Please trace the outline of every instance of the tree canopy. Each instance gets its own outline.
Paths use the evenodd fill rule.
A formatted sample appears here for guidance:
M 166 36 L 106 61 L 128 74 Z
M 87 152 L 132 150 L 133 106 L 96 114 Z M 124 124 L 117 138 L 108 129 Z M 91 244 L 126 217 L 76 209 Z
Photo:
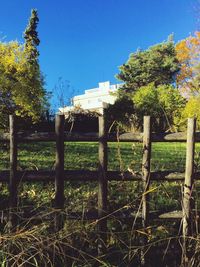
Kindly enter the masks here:
M 194 95 L 199 94 L 200 84 L 200 32 L 196 32 L 193 36 L 191 35 L 188 37 L 178 42 L 176 46 L 176 50 L 177 58 L 179 62 L 181 67 L 180 71 L 177 76 L 177 84 L 182 90 L 186 92 L 190 95 Z
M 26 29 L 25 30 L 24 34 L 25 44 L 25 49 L 27 53 L 27 57 L 28 61 L 32 64 L 34 64 L 38 63 L 39 52 L 37 48 L 37 47 L 40 43 L 39 36 L 38 38 L 37 26 L 39 22 L 39 20 L 37 10 L 33 9 L 31 12 L 31 16 L 29 20 L 29 22 Z
M 16 114 L 23 117 L 26 116 L 31 117 L 35 121 L 38 119 L 46 103 L 46 93 L 44 87 L 44 82 L 42 74 L 40 70 L 38 58 L 39 52 L 36 53 L 37 48 L 37 44 L 39 44 L 39 39 L 35 39 L 36 33 L 36 27 L 37 23 L 34 26 L 32 31 L 30 25 L 34 25 L 29 22 L 28 30 L 25 31 L 26 43 L 22 44 L 16 41 L 5 43 L 7 42 L 0 42 L 0 128 L 4 128 L 6 125 L 8 114 Z M 32 17 L 35 12 L 33 10 L 30 21 L 32 21 Z M 38 18 L 34 20 L 38 22 Z M 35 53 L 31 53 L 34 49 Z
M 192 96 L 187 102 L 185 107 L 182 113 L 182 121 L 184 121 L 185 122 L 187 118 L 192 117 L 196 117 L 197 119 L 197 128 L 200 129 L 200 111 L 199 107 L 200 101 L 200 96 Z
M 180 93 L 177 82 L 183 74 L 184 70 L 182 64 L 187 60 L 189 56 L 181 60 L 180 56 L 178 52 L 183 45 L 178 48 L 175 44 L 170 36 L 167 41 L 150 47 L 145 50 L 139 50 L 134 53 L 130 54 L 128 61 L 126 63 L 119 67 L 120 72 L 116 77 L 125 83 L 119 91 L 118 98 L 119 98 L 115 105 L 116 107 L 120 101 L 120 104 L 126 113 L 127 106 L 125 102 L 123 104 L 124 97 L 128 97 L 132 102 L 132 110 L 130 110 L 130 105 L 129 105 L 127 114 L 131 117 L 131 111 L 134 115 L 134 118 L 137 118 L 135 124 L 141 127 L 144 114 L 145 115 L 150 115 L 155 118 L 162 119 L 163 123 L 155 123 L 154 126 L 160 130 L 169 130 L 179 126 L 179 118 L 181 117 L 181 113 L 184 108 L 186 101 Z M 122 122 L 119 115 L 118 120 Z M 193 45 L 195 43 L 193 39 L 192 41 Z M 115 110 L 113 106 L 112 110 Z M 184 74 L 186 77 L 186 72 Z
M 178 72 L 180 68 L 179 63 L 176 57 L 176 53 L 174 44 L 170 39 L 169 41 L 159 44 L 153 46 L 148 49 L 143 51 L 139 50 L 134 53 L 130 54 L 128 61 L 126 63 L 119 67 L 120 73 L 116 77 L 120 80 L 124 82 L 124 86 L 123 86 L 122 90 L 127 93 L 132 93 L 141 87 L 153 82 L 157 86 L 161 84 L 170 84 L 175 81 L 175 77 Z
M 160 85 L 156 87 L 153 82 L 147 85 L 139 88 L 133 97 L 133 102 L 135 107 L 135 111 L 141 126 L 144 115 L 149 115 L 153 117 L 159 119 L 154 122 L 154 128 L 157 128 L 157 130 L 176 130 L 178 127 L 180 122 L 179 119 L 184 108 L 186 102 L 177 89 L 176 89 L 171 85 Z

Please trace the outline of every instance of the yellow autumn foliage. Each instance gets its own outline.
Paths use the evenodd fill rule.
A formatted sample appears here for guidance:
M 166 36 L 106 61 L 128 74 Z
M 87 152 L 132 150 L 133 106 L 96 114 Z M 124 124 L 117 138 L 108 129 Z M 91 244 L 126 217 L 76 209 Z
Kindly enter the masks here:
M 17 115 L 24 116 L 29 116 L 36 120 L 39 116 L 44 103 L 45 93 L 43 86 L 41 82 L 42 80 L 39 68 L 37 69 L 30 65 L 27 59 L 27 51 L 24 46 L 15 41 L 7 43 L 0 42 L 0 107 L 0 113 L 4 111 L 5 108 L 7 112 L 13 113 L 13 110 Z M 3 108 L 3 106 L 6 101 L 7 106 Z
M 190 88 L 192 91 L 192 80 L 199 74 L 200 56 L 200 32 L 196 31 L 193 37 L 192 35 L 183 40 L 177 43 L 176 48 L 176 52 L 178 61 L 180 62 L 180 66 L 181 68 L 180 72 L 177 76 L 177 85 L 180 87 Z
M 182 114 L 182 118 L 183 124 L 185 124 L 188 117 L 189 118 L 194 118 L 194 116 L 197 120 L 197 128 L 200 129 L 200 111 L 199 107 L 200 103 L 200 96 L 196 96 L 191 97 L 188 101 Z

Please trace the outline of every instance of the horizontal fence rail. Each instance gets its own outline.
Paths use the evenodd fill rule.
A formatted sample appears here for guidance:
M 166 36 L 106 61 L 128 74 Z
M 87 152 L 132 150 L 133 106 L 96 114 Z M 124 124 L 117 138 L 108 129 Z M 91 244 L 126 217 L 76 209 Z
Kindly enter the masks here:
M 56 141 L 56 134 L 53 132 L 40 132 L 36 133 L 17 133 L 16 136 L 18 142 L 45 142 Z M 187 133 L 185 132 L 179 132 L 175 133 L 152 133 L 151 136 L 151 142 L 186 142 L 187 138 Z M 99 137 L 98 133 L 85 133 L 65 132 L 64 135 L 64 141 L 85 142 L 97 142 L 99 141 Z M 125 133 L 118 136 L 117 136 L 113 134 L 108 134 L 107 138 L 107 142 L 115 142 L 119 141 L 124 142 L 142 142 L 143 140 L 143 133 Z M 10 134 L 8 133 L 0 133 L 0 142 L 9 142 L 10 140 Z M 200 132 L 196 132 L 195 135 L 195 142 L 200 142 Z
M 17 179 L 21 182 L 55 182 L 55 171 L 41 170 L 36 171 L 34 170 L 28 170 L 24 171 L 17 171 Z M 98 171 L 80 170 L 64 170 L 64 181 L 98 181 Z M 185 177 L 185 173 L 176 172 L 168 171 L 152 171 L 150 174 L 150 181 L 166 181 L 170 182 L 179 181 L 184 181 Z M 127 171 L 123 172 L 117 171 L 107 171 L 107 181 L 142 181 L 142 173 L 132 173 Z M 7 170 L 3 170 L 5 171 L 0 171 L 0 182 L 9 183 L 9 178 L 10 172 Z M 200 180 L 200 171 L 194 173 L 194 180 Z

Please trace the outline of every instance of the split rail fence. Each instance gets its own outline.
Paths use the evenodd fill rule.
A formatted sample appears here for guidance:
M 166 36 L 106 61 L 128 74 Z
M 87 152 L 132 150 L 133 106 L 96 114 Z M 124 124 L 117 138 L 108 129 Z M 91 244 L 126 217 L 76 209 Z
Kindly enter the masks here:
M 5 134 L 0 134 L 0 142 L 10 142 L 10 171 L 0 171 L 0 182 L 4 182 L 9 183 L 9 195 L 10 199 L 9 206 L 10 213 L 9 220 L 9 224 L 14 228 L 16 219 L 13 211 L 17 206 L 18 183 L 24 181 L 31 182 L 44 181 L 48 182 L 55 181 L 55 208 L 61 211 L 64 207 L 65 198 L 64 193 L 64 181 L 98 181 L 98 210 L 97 219 L 99 219 L 99 229 L 102 233 L 106 231 L 106 220 L 108 212 L 107 207 L 108 201 L 107 194 L 108 181 L 114 180 L 119 181 L 142 181 L 144 192 L 142 198 L 142 223 L 144 227 L 148 226 L 150 216 L 149 205 L 149 186 L 151 181 L 184 181 L 184 189 L 182 202 L 184 207 L 181 214 L 182 224 L 182 232 L 184 237 L 190 235 L 190 227 L 192 222 L 191 213 L 191 203 L 192 191 L 194 180 L 200 180 L 200 172 L 194 172 L 194 154 L 195 142 L 200 142 L 200 133 L 195 131 L 196 120 L 191 118 L 188 122 L 187 132 L 171 133 L 165 133 L 159 134 L 151 132 L 151 119 L 148 115 L 144 117 L 143 133 L 127 133 L 123 134 L 118 137 L 110 135 L 107 132 L 104 116 L 99 116 L 99 133 L 95 134 L 83 134 L 64 132 L 64 115 L 57 115 L 55 123 L 55 133 L 35 133 L 29 134 L 16 132 L 16 117 L 11 115 L 9 118 L 10 126 L 10 132 Z M 55 171 L 27 171 L 23 172 L 17 170 L 17 144 L 20 142 L 39 142 L 42 141 L 52 141 L 56 142 L 56 158 Z M 143 142 L 143 153 L 141 174 L 135 174 L 128 172 L 122 173 L 118 171 L 111 171 L 107 170 L 108 152 L 106 143 L 110 141 L 115 142 L 119 141 L 124 142 Z M 161 171 L 151 172 L 151 142 L 187 142 L 186 160 L 185 173 L 181 173 L 166 171 Z M 64 143 L 68 141 L 94 141 L 99 142 L 99 167 L 97 171 L 81 170 L 64 170 Z M 56 229 L 62 228 L 61 217 L 56 216 Z

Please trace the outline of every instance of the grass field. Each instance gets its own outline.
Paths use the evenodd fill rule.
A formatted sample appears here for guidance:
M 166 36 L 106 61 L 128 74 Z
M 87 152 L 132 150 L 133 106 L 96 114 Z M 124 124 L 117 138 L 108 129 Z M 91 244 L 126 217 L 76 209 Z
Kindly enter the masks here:
M 24 262 L 28 258 L 30 262 L 35 262 L 31 266 L 45 266 L 44 263 L 48 257 L 52 259 L 52 252 L 65 262 L 66 258 L 63 253 L 66 242 L 71 242 L 79 252 L 73 266 L 92 266 L 96 260 L 93 256 L 93 251 L 96 245 L 95 223 L 83 224 L 74 221 L 72 224 L 66 222 L 65 228 L 59 236 L 52 235 L 44 224 L 30 230 L 22 230 L 22 238 L 19 234 L 15 238 L 16 249 L 20 248 L 23 252 L 22 259 Z M 137 254 L 137 250 L 130 248 L 132 243 L 137 245 L 143 232 L 132 227 L 132 221 L 128 222 L 115 220 L 110 220 L 108 225 L 109 233 L 109 245 L 110 251 L 100 266 L 128 266 L 130 251 Z M 36 170 L 41 169 L 45 170 L 54 169 L 55 159 L 55 144 L 42 142 L 41 143 L 23 144 L 19 144 L 18 161 L 18 169 L 23 170 Z M 97 208 L 97 182 L 65 182 L 65 209 L 67 212 L 76 211 L 82 212 L 91 211 Z M 185 155 L 186 145 L 183 143 L 153 143 L 152 148 L 152 159 L 151 170 L 167 170 L 180 171 L 184 172 L 185 164 Z M 136 143 L 109 143 L 108 166 L 108 170 L 116 170 L 125 171 L 129 168 L 136 172 L 141 170 L 142 148 L 142 144 Z M 69 142 L 65 144 L 65 169 L 76 170 L 81 169 L 96 170 L 98 166 L 98 144 L 86 142 L 82 143 Z M 181 209 L 181 189 L 182 183 L 178 182 L 152 182 L 151 187 L 152 191 L 150 195 L 151 198 L 150 205 L 151 210 L 167 211 Z M 141 182 L 127 182 L 123 181 L 117 182 L 113 181 L 109 183 L 109 209 L 114 210 L 124 206 L 129 207 L 137 211 L 140 204 L 142 192 Z M 20 205 L 29 209 L 45 207 L 47 211 L 52 206 L 52 202 L 54 198 L 54 183 L 47 184 L 43 183 L 29 183 L 20 184 L 19 193 L 19 201 Z M 169 237 L 176 236 L 177 232 L 172 229 L 175 225 L 174 223 L 163 225 L 157 222 L 151 225 L 149 232 L 149 241 L 154 242 L 161 239 L 166 240 L 164 244 L 165 248 Z M 9 150 L 4 146 L 0 151 L 0 170 L 9 169 Z M 7 186 L 1 184 L 0 205 L 0 210 L 6 208 L 8 197 L 8 193 Z M 200 146 L 196 144 L 196 150 L 195 157 L 196 169 L 199 165 L 199 156 Z M 46 250 L 47 237 L 52 243 L 52 249 L 50 246 Z M 6 248 L 2 254 L 2 259 L 5 260 Z M 165 259 L 168 259 L 167 254 L 164 250 Z M 36 257 L 32 256 L 36 249 Z M 66 266 L 59 263 L 57 266 Z M 17 265 L 12 266 L 20 266 L 16 259 Z M 198 198 L 198 191 L 195 192 Z M 174 260 L 177 260 L 175 253 Z M 152 259 L 156 259 L 155 254 Z M 39 250 L 41 254 L 37 255 Z M 55 266 L 46 264 L 46 266 Z M 58 258 L 55 261 L 59 262 Z
M 19 144 L 19 148 L 18 152 L 19 158 L 18 167 L 22 169 L 51 169 L 54 167 L 55 159 L 55 144 L 52 142 L 43 142 L 39 143 Z M 185 143 L 153 143 L 152 148 L 152 170 L 171 170 L 184 171 L 185 159 Z M 65 169 L 86 169 L 93 170 L 97 169 L 98 163 L 98 144 L 93 142 L 69 142 L 65 144 Z M 111 170 L 127 169 L 127 167 L 133 168 L 138 171 L 141 169 L 142 149 L 142 145 L 139 143 L 109 143 L 108 160 L 108 169 Z M 4 151 L 0 150 L 0 169 L 9 169 L 9 151 L 4 148 Z M 196 144 L 196 152 L 200 151 L 200 146 Z M 196 158 L 198 161 L 198 154 Z
M 49 170 L 54 169 L 55 159 L 55 143 L 51 142 L 42 142 L 40 143 L 35 143 L 19 144 L 18 161 L 18 169 L 23 170 L 39 170 L 37 169 Z M 151 170 L 165 170 L 180 171 L 184 172 L 185 162 L 186 147 L 185 143 L 152 143 L 152 153 Z M 123 172 L 130 168 L 133 171 L 140 171 L 142 159 L 142 144 L 138 143 L 109 143 L 108 160 L 108 170 L 119 170 Z M 89 170 L 96 170 L 98 167 L 98 144 L 93 142 L 69 142 L 65 144 L 65 169 L 74 170 L 84 169 Z M 97 182 L 91 182 L 85 183 L 81 182 L 65 182 L 65 193 L 69 210 L 91 209 L 97 205 Z M 180 201 L 177 201 L 177 196 L 180 200 L 181 188 L 181 183 L 173 183 L 173 187 L 170 183 L 152 183 L 151 187 L 156 188 L 151 195 L 151 203 L 152 209 L 157 209 L 166 210 L 176 208 L 180 208 Z M 119 204 L 124 205 L 138 198 L 141 193 L 141 185 L 137 182 L 113 182 L 109 183 L 109 202 L 111 208 L 117 207 Z M 37 202 L 37 205 L 51 205 L 51 201 L 54 196 L 54 189 L 53 184 L 45 184 L 25 184 L 21 187 L 21 198 L 25 198 L 31 202 Z M 9 169 L 9 159 L 8 148 L 0 151 L 0 169 Z M 199 162 L 199 155 L 200 147 L 197 143 L 196 148 L 196 165 L 198 168 Z

